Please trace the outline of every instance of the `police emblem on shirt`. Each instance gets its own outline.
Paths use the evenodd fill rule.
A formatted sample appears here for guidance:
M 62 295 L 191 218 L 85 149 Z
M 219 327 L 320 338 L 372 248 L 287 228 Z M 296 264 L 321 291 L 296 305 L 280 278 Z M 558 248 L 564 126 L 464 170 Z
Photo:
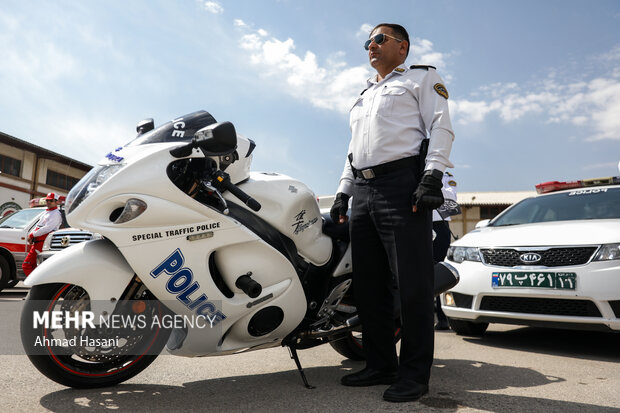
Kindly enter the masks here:
M 433 87 L 434 89 L 438 94 L 446 99 L 449 97 L 448 92 L 444 85 L 440 83 L 436 83 Z

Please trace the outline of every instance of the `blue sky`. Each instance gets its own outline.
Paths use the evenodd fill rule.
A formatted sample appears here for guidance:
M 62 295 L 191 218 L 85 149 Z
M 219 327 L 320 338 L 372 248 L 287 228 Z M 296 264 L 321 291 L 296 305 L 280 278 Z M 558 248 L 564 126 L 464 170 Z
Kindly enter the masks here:
M 617 175 L 620 158 L 620 1 L 525 0 L 519 1 L 301 1 L 273 0 L 197 1 L 21 1 L 3 0 L 0 12 L 0 131 L 94 165 L 109 151 L 133 138 L 138 120 L 153 116 L 157 125 L 194 110 L 207 109 L 218 121 L 233 121 L 239 133 L 257 142 L 252 170 L 281 172 L 306 182 L 318 195 L 332 194 L 337 188 L 349 141 L 348 110 L 352 100 L 365 86 L 365 79 L 373 74 L 362 46 L 370 28 L 380 22 L 397 22 L 407 28 L 413 41 L 408 64 L 436 64 L 450 94 L 450 110 L 456 136 L 451 156 L 460 191 L 497 191 L 532 190 L 538 182 Z

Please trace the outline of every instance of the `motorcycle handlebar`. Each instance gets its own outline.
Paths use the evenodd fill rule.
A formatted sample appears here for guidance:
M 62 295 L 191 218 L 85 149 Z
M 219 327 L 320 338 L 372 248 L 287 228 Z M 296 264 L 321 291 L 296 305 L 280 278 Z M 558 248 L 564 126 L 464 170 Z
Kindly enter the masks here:
M 246 205 L 253 210 L 257 212 L 261 209 L 261 204 L 253 198 L 239 188 L 231 182 L 227 181 L 223 185 L 225 189 L 229 191 Z
M 219 172 L 218 182 L 219 180 L 221 187 L 229 191 L 250 208 L 256 212 L 258 212 L 261 208 L 261 204 L 243 191 L 235 185 L 229 180 L 227 174 L 225 179 L 223 179 L 221 171 L 216 171 L 216 176 Z M 170 154 L 175 157 L 178 158 L 189 156 L 194 148 L 201 139 L 197 139 L 187 144 L 170 150 Z

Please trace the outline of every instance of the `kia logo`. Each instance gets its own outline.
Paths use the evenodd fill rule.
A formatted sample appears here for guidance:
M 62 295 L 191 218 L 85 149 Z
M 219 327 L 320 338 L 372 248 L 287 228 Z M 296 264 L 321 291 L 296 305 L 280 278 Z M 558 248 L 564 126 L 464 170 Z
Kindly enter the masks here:
M 525 263 L 529 264 L 538 262 L 543 258 L 539 254 L 529 252 L 531 253 L 525 253 L 520 255 L 520 260 Z

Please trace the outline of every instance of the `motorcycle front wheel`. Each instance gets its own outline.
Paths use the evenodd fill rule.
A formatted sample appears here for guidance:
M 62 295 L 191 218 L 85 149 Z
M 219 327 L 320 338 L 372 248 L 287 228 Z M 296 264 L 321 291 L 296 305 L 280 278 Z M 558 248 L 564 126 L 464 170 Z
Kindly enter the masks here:
M 147 321 L 165 314 L 168 310 L 144 288 L 135 290 L 123 301 L 124 307 L 140 316 L 144 322 L 139 325 L 124 325 L 119 328 L 98 326 L 94 329 L 61 318 L 68 316 L 74 317 L 90 310 L 90 299 L 86 291 L 79 286 L 68 284 L 46 284 L 32 287 L 26 300 L 22 314 L 20 327 L 22 343 L 27 355 L 36 368 L 48 378 L 62 385 L 77 388 L 92 388 L 112 386 L 134 377 L 154 361 L 167 341 L 170 331 L 159 326 L 152 328 Z M 43 322 L 46 318 L 55 322 Z

